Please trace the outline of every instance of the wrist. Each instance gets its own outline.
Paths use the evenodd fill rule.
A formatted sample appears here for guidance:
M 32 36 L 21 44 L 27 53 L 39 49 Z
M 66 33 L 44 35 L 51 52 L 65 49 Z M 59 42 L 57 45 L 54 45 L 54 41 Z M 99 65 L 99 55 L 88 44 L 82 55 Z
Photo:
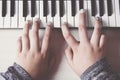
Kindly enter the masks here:
M 93 76 L 99 74 L 97 73 L 103 70 L 103 69 L 107 67 L 108 69 L 111 68 L 109 64 L 107 63 L 105 58 L 103 58 L 101 59 L 94 64 L 89 67 L 87 68 L 89 69 L 87 69 L 82 73 L 80 77 L 82 77 L 80 78 L 84 80 L 84 78 L 88 78 L 93 77 Z
M 32 78 L 28 72 L 22 67 L 18 64 L 17 63 L 13 63 L 15 64 L 13 65 L 18 74 L 19 77 L 20 75 L 22 79 L 23 78 L 26 80 L 32 80 Z

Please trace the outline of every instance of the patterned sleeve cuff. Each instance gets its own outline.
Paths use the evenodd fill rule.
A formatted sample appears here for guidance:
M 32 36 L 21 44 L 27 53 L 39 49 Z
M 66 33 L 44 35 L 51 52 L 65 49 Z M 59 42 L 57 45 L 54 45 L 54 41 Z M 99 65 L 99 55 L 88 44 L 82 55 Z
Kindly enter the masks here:
M 14 63 L 13 67 L 14 65 L 14 68 L 18 74 L 19 77 L 23 80 L 32 80 L 31 76 L 19 65 L 16 63 Z
M 111 71 L 111 67 L 107 62 L 105 59 L 106 58 L 103 58 L 91 66 L 81 75 L 81 79 L 84 80 L 92 80 L 93 78 L 98 77 L 98 73 L 99 74 L 103 71 L 104 73 L 104 71 L 109 73 L 113 73 L 109 71 Z M 103 76 L 101 77 L 105 77 L 107 76 Z M 100 78 L 100 80 L 101 80 L 101 79 Z

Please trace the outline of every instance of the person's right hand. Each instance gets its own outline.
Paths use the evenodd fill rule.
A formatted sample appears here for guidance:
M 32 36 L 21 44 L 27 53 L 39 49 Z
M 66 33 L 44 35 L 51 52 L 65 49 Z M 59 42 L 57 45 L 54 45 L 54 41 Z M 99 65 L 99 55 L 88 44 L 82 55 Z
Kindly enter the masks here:
M 68 47 L 65 52 L 66 54 L 67 59 L 69 64 L 75 73 L 79 76 L 87 69 L 92 65 L 96 63 L 98 61 L 103 57 L 103 47 L 105 43 L 105 37 L 102 33 L 101 35 L 101 25 L 102 27 L 100 20 L 97 18 L 95 22 L 95 25 L 93 34 L 90 40 L 88 37 L 87 32 L 85 24 L 86 24 L 85 21 L 85 13 L 82 9 L 81 11 L 80 18 L 79 17 L 80 22 L 79 31 L 78 29 L 80 42 L 77 41 L 71 34 L 68 28 L 68 25 L 66 24 L 65 23 L 62 27 L 62 32 L 65 39 L 68 44 Z
M 37 20 L 35 21 L 34 21 L 30 36 L 29 35 L 29 29 L 31 24 L 28 22 L 27 21 L 23 30 L 23 34 L 22 35 L 18 40 L 17 59 L 16 63 L 18 64 L 24 69 L 28 72 L 33 79 L 34 80 L 39 80 L 43 78 L 41 77 L 43 77 L 48 73 L 49 69 L 53 64 L 50 64 L 50 60 L 48 60 L 48 58 L 49 52 L 47 52 L 48 50 L 49 41 L 51 30 L 51 24 L 48 24 L 46 27 L 45 34 L 42 42 L 39 38 L 39 30 L 40 22 L 41 21 Z

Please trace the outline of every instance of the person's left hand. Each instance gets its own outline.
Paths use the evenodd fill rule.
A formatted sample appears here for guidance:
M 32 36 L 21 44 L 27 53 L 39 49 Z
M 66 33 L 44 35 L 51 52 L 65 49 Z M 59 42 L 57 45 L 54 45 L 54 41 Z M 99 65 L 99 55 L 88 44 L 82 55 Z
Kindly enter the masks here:
M 41 21 L 38 20 L 34 21 L 30 36 L 29 35 L 29 30 L 31 23 L 30 25 L 29 21 L 27 21 L 23 30 L 23 34 L 18 40 L 17 58 L 17 59 L 16 63 L 22 67 L 22 68 L 26 70 L 33 79 L 34 80 L 39 80 L 43 78 L 48 72 L 52 64 L 50 64 L 50 58 L 48 61 L 48 58 L 49 52 L 47 52 L 48 50 L 49 41 L 51 30 L 51 26 L 49 23 L 46 27 L 45 34 L 42 42 L 41 40 L 40 42 L 39 37 L 39 30 L 40 22 Z

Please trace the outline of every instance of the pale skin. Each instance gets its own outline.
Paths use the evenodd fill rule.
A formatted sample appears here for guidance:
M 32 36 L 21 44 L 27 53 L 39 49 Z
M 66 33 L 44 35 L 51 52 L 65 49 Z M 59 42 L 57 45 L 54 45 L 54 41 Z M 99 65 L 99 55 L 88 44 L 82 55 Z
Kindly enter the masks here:
M 37 19 L 36 19 L 33 24 L 31 32 L 30 31 L 29 29 L 31 24 L 30 23 L 29 21 L 26 22 L 24 27 L 22 36 L 18 39 L 17 46 L 18 44 L 17 54 L 17 58 L 16 63 L 20 65 L 20 66 L 26 70 L 33 79 L 34 80 L 38 80 L 44 77 L 44 75 L 46 75 L 48 73 L 49 69 L 50 68 L 52 64 L 50 66 L 48 63 L 47 55 L 50 54 L 46 51 L 48 50 L 49 41 L 51 30 L 51 26 L 50 22 L 46 27 L 45 32 L 43 39 L 43 41 L 40 41 L 39 38 L 39 29 L 38 29 L 40 25 L 40 21 Z M 38 44 L 42 43 L 41 44 L 41 45 Z M 29 35 L 30 33 L 30 37 Z
M 103 48 L 105 41 L 105 37 L 102 33 L 101 35 L 101 25 L 99 20 L 96 20 L 95 23 L 95 28 L 92 36 L 90 40 L 88 37 L 87 32 L 85 24 L 85 14 L 83 11 L 80 15 L 80 25 L 78 30 L 79 32 L 80 41 L 78 42 L 71 34 L 68 28 L 67 24 L 65 24 L 61 27 L 62 31 L 62 33 L 65 39 L 68 44 L 68 46 L 66 50 L 65 51 L 66 56 L 69 64 L 73 71 L 79 76 L 87 69 L 92 65 L 96 63 L 98 61 L 103 57 Z M 17 52 L 17 58 L 16 63 L 20 65 L 23 69 L 25 69 L 28 73 L 33 79 L 34 80 L 38 80 L 42 78 L 42 76 L 46 75 L 48 72 L 52 64 L 50 65 L 47 58 L 49 53 L 47 52 L 49 43 L 50 34 L 52 29 L 51 28 L 51 24 L 48 24 L 46 27 L 44 36 L 42 41 L 40 40 L 39 39 L 39 29 L 38 29 L 40 25 L 40 21 L 39 20 L 35 20 L 37 21 L 34 21 L 31 32 L 29 31 L 30 25 L 31 24 L 27 21 L 23 30 L 23 34 L 22 35 L 18 40 L 17 45 L 18 45 Z M 38 44 L 42 43 L 41 44 L 41 45 Z M 29 35 L 30 33 L 30 37 Z
M 65 53 L 67 58 L 68 63 L 74 72 L 79 76 L 87 69 L 92 65 L 94 64 L 102 58 L 104 54 L 103 53 L 103 47 L 105 43 L 106 39 L 105 41 L 105 35 L 101 34 L 101 24 L 99 19 L 98 21 L 98 17 L 95 22 L 94 29 L 91 39 L 88 38 L 88 36 L 85 24 L 86 24 L 85 19 L 85 11 L 82 11 L 80 14 L 80 19 L 79 17 L 80 23 L 78 30 L 79 34 L 79 38 L 80 42 L 77 41 L 71 34 L 66 23 L 62 26 L 62 32 L 65 39 L 68 44 L 68 46 L 66 50 L 65 49 Z

